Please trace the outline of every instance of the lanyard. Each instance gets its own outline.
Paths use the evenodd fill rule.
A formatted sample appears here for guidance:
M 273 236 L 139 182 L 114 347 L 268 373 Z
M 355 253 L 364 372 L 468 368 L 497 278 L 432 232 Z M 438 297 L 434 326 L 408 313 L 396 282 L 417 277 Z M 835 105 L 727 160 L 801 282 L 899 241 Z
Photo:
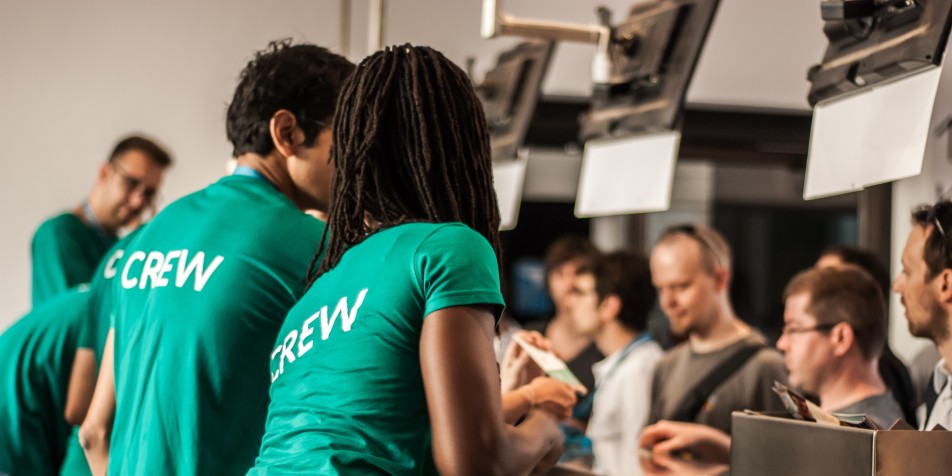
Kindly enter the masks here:
M 238 176 L 245 176 L 268 182 L 268 181 L 261 172 L 251 167 L 247 166 L 237 166 L 232 174 Z
M 651 339 L 650 333 L 644 331 L 641 335 L 634 339 L 624 348 L 612 367 L 605 374 L 600 380 L 593 393 L 598 389 L 602 382 L 609 379 L 618 368 L 629 355 L 633 351 L 638 347 Z
M 594 396 L 603 382 L 609 379 L 614 372 L 618 369 L 626 358 L 638 347 L 651 339 L 650 333 L 645 332 L 631 341 L 626 346 L 621 352 L 613 365 L 598 382 L 592 392 L 585 396 L 585 398 L 578 402 L 573 411 L 573 418 L 583 422 L 587 422 L 591 416 L 594 400 Z
M 114 238 L 111 234 L 108 233 L 94 214 L 87 199 L 82 206 L 84 216 L 87 221 L 97 233 L 105 244 L 111 244 Z

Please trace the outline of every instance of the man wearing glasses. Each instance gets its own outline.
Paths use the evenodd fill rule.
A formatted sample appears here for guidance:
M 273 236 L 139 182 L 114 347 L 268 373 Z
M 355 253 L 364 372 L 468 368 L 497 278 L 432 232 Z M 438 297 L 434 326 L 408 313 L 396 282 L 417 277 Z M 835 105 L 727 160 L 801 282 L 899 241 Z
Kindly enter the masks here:
M 611 476 L 629 474 L 637 464 L 638 453 L 632 451 L 647 420 L 650 403 L 650 385 L 655 366 L 664 353 L 661 348 L 646 331 L 647 317 L 655 302 L 656 294 L 651 282 L 647 259 L 642 253 L 618 251 L 582 263 L 579 267 L 565 304 L 575 332 L 592 339 L 601 353 L 607 357 L 592 367 L 597 382 L 587 399 L 576 407 L 575 417 L 587 419 L 586 436 L 591 440 L 594 457 L 594 466 L 599 473 Z M 588 406 L 588 415 L 584 414 L 583 406 Z
M 935 367 L 931 387 L 932 395 L 926 397 L 927 417 L 920 424 L 921 429 L 932 430 L 937 424 L 947 429 L 952 429 L 952 392 L 949 362 L 952 361 L 952 340 L 950 336 L 950 317 L 952 313 L 952 258 L 948 234 L 952 228 L 952 202 L 941 201 L 932 206 L 922 206 L 912 212 L 913 227 L 908 236 L 901 258 L 902 270 L 893 283 L 893 290 L 901 295 L 910 332 L 914 336 L 927 338 L 933 341 L 942 357 Z
M 38 228 L 32 240 L 32 259 L 33 265 L 32 294 L 34 306 L 76 285 L 88 282 L 101 259 L 114 243 L 120 229 L 134 223 L 141 218 L 143 212 L 151 208 L 165 171 L 172 162 L 169 153 L 151 140 L 137 136 L 131 136 L 119 141 L 108 159 L 100 168 L 95 186 L 84 201 L 73 209 L 49 219 Z
M 728 298 L 731 276 L 731 255 L 729 246 L 720 234 L 706 226 L 681 225 L 666 229 L 653 250 L 650 259 L 652 281 L 659 294 L 659 306 L 667 316 L 674 335 L 687 337 L 687 341 L 668 352 L 658 365 L 652 384 L 652 406 L 648 421 L 670 420 L 700 423 L 730 433 L 731 411 L 747 409 L 762 411 L 783 410 L 782 403 L 771 390 L 774 380 L 785 381 L 783 360 L 779 353 L 767 347 L 762 337 L 736 315 Z
M 878 358 L 886 340 L 886 309 L 880 288 L 869 274 L 851 264 L 838 268 L 811 268 L 796 275 L 787 286 L 785 294 L 784 331 L 776 345 L 783 353 L 791 384 L 801 390 L 818 396 L 820 408 L 837 413 L 862 413 L 879 427 L 887 428 L 903 417 L 901 408 L 883 382 L 878 370 Z M 728 462 L 730 457 L 730 437 L 723 433 L 697 424 L 663 421 L 644 430 L 640 446 L 651 448 L 654 455 L 664 455 L 683 450 L 691 450 L 702 458 L 716 462 Z

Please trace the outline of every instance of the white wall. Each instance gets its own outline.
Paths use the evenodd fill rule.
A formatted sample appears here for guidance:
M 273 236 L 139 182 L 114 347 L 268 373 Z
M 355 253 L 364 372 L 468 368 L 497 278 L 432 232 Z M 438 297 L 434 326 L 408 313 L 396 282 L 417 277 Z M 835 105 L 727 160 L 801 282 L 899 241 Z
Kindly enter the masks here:
M 242 66 L 271 39 L 289 36 L 333 46 L 337 43 L 337 2 L 286 0 L 280 2 L 224 1 L 125 2 L 102 0 L 49 4 L 4 0 L 0 5 L 0 126 L 3 154 L 0 182 L 0 214 L 4 223 L 0 237 L 0 265 L 4 269 L 0 300 L 0 330 L 30 307 L 29 245 L 34 228 L 46 217 L 78 203 L 93 185 L 96 169 L 120 135 L 140 130 L 158 138 L 171 149 L 177 159 L 161 193 L 165 203 L 218 179 L 231 152 L 224 133 L 224 111 Z
M 335 48 L 339 40 L 337 0 L 283 0 L 279 2 L 240 0 L 137 2 L 106 0 L 63 2 L 0 0 L 0 127 L 4 157 L 0 177 L 0 264 L 4 271 L 0 291 L 0 330 L 29 308 L 30 287 L 29 243 L 33 230 L 46 217 L 77 204 L 92 186 L 96 169 L 119 136 L 139 130 L 156 137 L 172 150 L 177 160 L 162 192 L 165 203 L 216 180 L 230 152 L 224 133 L 224 113 L 238 73 L 254 51 L 263 47 L 269 40 L 289 36 Z M 724 0 L 688 98 L 694 102 L 805 109 L 805 68 L 819 59 L 823 44 L 816 1 Z M 412 42 L 434 46 L 462 64 L 467 56 L 477 56 L 477 77 L 492 64 L 497 52 L 515 43 L 516 39 L 480 40 L 479 35 L 480 0 L 398 0 L 389 2 L 385 42 Z M 591 46 L 562 45 L 545 85 L 547 94 L 587 95 Z M 508 0 L 504 8 L 514 15 L 589 23 L 594 21 L 595 3 L 576 0 Z M 355 59 L 364 52 L 366 0 L 354 0 L 352 38 Z M 601 1 L 616 10 L 616 21 L 621 20 L 632 1 Z

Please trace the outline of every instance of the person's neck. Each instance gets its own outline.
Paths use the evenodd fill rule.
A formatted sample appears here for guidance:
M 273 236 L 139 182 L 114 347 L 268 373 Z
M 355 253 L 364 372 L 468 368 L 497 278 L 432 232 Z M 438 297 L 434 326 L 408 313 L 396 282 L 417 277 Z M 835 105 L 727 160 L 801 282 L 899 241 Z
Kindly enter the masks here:
M 628 329 L 616 322 L 612 322 L 603 326 L 593 338 L 594 343 L 600 352 L 607 357 L 621 350 L 626 346 L 634 339 L 638 337 L 638 333 Z
M 592 339 L 586 336 L 576 333 L 571 324 L 569 316 L 564 312 L 557 311 L 556 315 L 550 321 L 545 330 L 545 335 L 549 340 L 552 347 L 561 358 L 566 361 L 572 361 L 586 349 L 591 343 Z
M 830 411 L 836 411 L 870 397 L 886 393 L 886 387 L 879 373 L 877 360 L 863 361 L 862 357 L 857 355 L 852 357 L 845 357 L 838 362 L 831 362 L 826 373 L 832 377 L 822 384 L 817 392 L 821 408 Z
M 247 153 L 237 158 L 237 166 L 249 167 L 257 171 L 282 194 L 292 201 L 299 209 L 304 210 L 311 208 L 308 204 L 304 203 L 292 181 L 287 166 L 287 159 L 279 154 L 277 151 L 273 151 L 264 157 L 254 153 Z
M 752 334 L 753 330 L 745 323 L 738 318 L 725 297 L 718 306 L 712 320 L 703 328 L 693 330 L 689 335 L 689 345 L 694 352 L 701 353 L 707 353 L 722 349 Z
M 104 232 L 110 235 L 115 235 L 118 231 L 118 226 L 113 225 L 106 219 L 108 214 L 102 203 L 100 190 L 94 189 L 83 203 L 76 206 L 71 212 L 80 219 L 83 223 L 92 228 L 101 227 Z M 84 207 L 87 202 L 91 212 L 97 223 L 93 223 L 89 218 Z
M 946 338 L 941 341 L 934 341 L 937 349 L 941 357 L 945 360 L 945 364 L 946 370 L 952 373 L 952 338 Z

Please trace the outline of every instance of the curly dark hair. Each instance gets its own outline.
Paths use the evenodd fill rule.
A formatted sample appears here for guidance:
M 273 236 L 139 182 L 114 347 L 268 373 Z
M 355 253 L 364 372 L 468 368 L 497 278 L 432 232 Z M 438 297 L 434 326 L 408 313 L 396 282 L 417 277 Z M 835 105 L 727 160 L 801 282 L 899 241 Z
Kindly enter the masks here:
M 238 157 L 249 152 L 267 156 L 275 148 L 270 135 L 270 120 L 275 112 L 284 109 L 293 113 L 305 135 L 305 146 L 312 146 L 320 130 L 328 126 L 335 109 L 340 90 L 344 82 L 354 70 L 354 65 L 345 58 L 313 44 L 302 44 L 292 45 L 290 39 L 271 42 L 267 48 L 256 53 L 254 58 L 243 70 L 232 100 L 228 108 L 226 126 L 227 136 L 233 147 L 233 156 Z
M 379 230 L 409 222 L 461 222 L 484 236 L 499 256 L 500 246 L 498 231 L 500 220 L 492 176 L 492 163 L 488 128 L 481 104 L 466 73 L 440 53 L 428 47 L 405 45 L 387 48 L 363 60 L 344 88 L 333 122 L 332 160 L 335 164 L 327 229 L 319 251 L 327 241 L 326 255 L 316 274 L 312 272 L 319 254 L 312 260 L 308 283 L 336 266 L 346 250 Z

